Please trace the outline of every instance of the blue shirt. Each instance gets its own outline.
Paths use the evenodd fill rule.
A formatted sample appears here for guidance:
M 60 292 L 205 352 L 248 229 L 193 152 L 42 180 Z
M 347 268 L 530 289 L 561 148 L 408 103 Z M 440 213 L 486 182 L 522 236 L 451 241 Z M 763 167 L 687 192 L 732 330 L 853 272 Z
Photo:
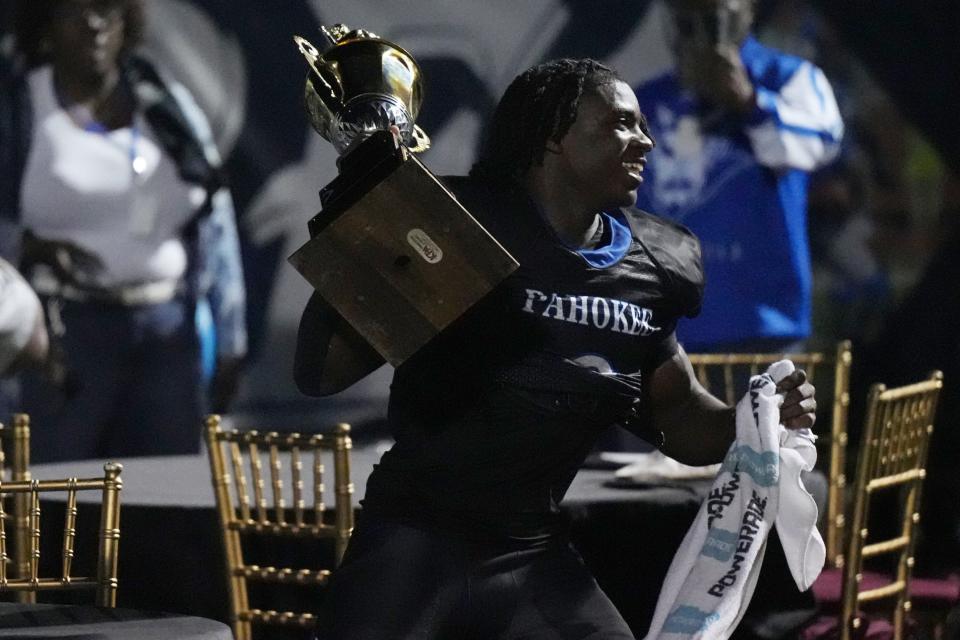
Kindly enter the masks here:
M 677 335 L 690 351 L 760 339 L 803 339 L 811 330 L 811 268 L 806 226 L 806 192 L 808 172 L 830 161 L 838 152 L 843 126 L 831 88 L 820 70 L 809 62 L 764 46 L 751 37 L 741 47 L 741 59 L 757 94 L 757 105 L 749 116 L 741 118 L 714 112 L 681 86 L 676 73 L 672 71 L 641 86 L 636 95 L 658 146 L 648 155 L 644 185 L 639 189 L 637 206 L 686 225 L 701 239 L 706 285 L 702 315 L 694 321 L 681 324 Z

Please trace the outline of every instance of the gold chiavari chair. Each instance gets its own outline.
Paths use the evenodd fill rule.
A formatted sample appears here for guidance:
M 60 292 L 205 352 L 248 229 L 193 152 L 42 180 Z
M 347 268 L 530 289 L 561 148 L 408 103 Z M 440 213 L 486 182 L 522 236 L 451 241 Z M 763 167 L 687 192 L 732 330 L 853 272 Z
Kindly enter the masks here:
M 937 370 L 926 381 L 888 390 L 881 383 L 872 387 L 869 396 L 864 436 L 858 458 L 854 507 L 848 556 L 850 565 L 844 569 L 841 617 L 841 639 L 848 640 L 854 635 L 861 622 L 860 613 L 861 604 L 887 602 L 892 613 L 895 640 L 903 638 L 905 616 L 909 613 L 910 604 L 908 587 L 914 562 L 913 551 L 915 545 L 921 494 L 929 444 L 938 397 L 943 385 L 943 374 Z M 878 496 L 892 492 L 897 496 L 901 525 L 893 537 L 880 540 L 871 540 L 868 520 L 873 502 Z M 893 557 L 895 561 L 894 580 L 889 584 L 866 590 L 860 585 L 868 561 L 882 556 Z
M 22 482 L 30 480 L 29 462 L 30 420 L 28 414 L 14 414 L 12 427 L 6 427 L 0 423 L 0 482 Z M 8 522 L 0 524 L 12 534 L 12 546 L 8 537 L 6 543 L 13 548 L 11 560 L 7 564 L 7 571 L 15 576 L 28 575 L 29 540 L 29 496 L 25 494 L 11 494 L 10 504 L 4 502 L 7 494 L 0 493 L 0 511 L 6 514 Z M 26 603 L 35 602 L 35 592 L 21 591 L 16 594 L 17 601 Z M 11 527 L 4 526 L 12 521 Z
M 96 606 L 114 607 L 116 602 L 119 540 L 120 492 L 122 485 L 120 477 L 122 466 L 108 462 L 104 467 L 105 476 L 91 479 L 60 479 L 0 482 L 0 493 L 26 498 L 28 512 L 26 530 L 16 532 L 25 534 L 27 556 L 25 570 L 14 576 L 9 576 L 6 569 L 9 559 L 4 528 L 4 519 L 0 516 L 0 591 L 27 592 L 32 593 L 62 590 L 94 590 Z M 77 521 L 77 494 L 82 491 L 100 491 L 101 505 L 98 552 L 95 577 L 74 576 L 72 572 L 75 558 L 75 544 Z M 62 524 L 63 540 L 61 551 L 60 575 L 56 577 L 41 576 L 41 551 L 40 546 L 42 526 L 46 522 L 41 517 L 40 495 L 56 492 L 66 493 L 65 519 Z
M 913 554 L 920 517 L 920 501 L 928 450 L 938 398 L 943 385 L 942 373 L 936 370 L 924 381 L 888 390 L 882 383 L 873 385 L 869 393 L 864 432 L 858 454 L 850 537 L 847 549 L 847 564 L 835 573 L 840 579 L 840 590 L 834 589 L 835 576 L 826 570 L 813 587 L 818 600 L 825 609 L 830 607 L 835 596 L 839 596 L 839 617 L 819 620 L 802 634 L 803 638 L 838 637 L 842 640 L 864 637 L 868 626 L 888 632 L 896 640 L 901 640 L 905 634 L 905 623 L 911 609 Z M 876 509 L 883 518 L 871 519 L 871 509 Z M 900 516 L 893 522 L 887 515 Z M 932 583 L 936 580 L 926 579 L 922 583 Z
M 775 353 L 756 353 L 688 354 L 698 379 L 709 391 L 729 404 L 734 404 L 747 389 L 749 377 L 760 373 L 773 363 L 784 358 L 790 358 L 798 368 L 804 369 L 810 382 L 826 381 L 833 384 L 826 386 L 818 385 L 817 394 L 821 414 L 829 405 L 829 416 L 819 414 L 815 431 L 819 435 L 818 449 L 829 447 L 829 460 L 827 510 L 824 533 L 828 565 L 841 568 L 844 563 L 844 552 L 846 519 L 845 514 L 847 478 L 845 469 L 848 427 L 850 371 L 852 359 L 851 341 L 839 341 L 833 353 L 821 352 L 807 352 L 787 354 Z
M 349 460 L 352 444 L 349 425 L 339 424 L 332 434 L 308 434 L 223 430 L 220 415 L 210 415 L 206 421 L 206 439 L 226 561 L 231 602 L 231 620 L 236 640 L 250 640 L 254 623 L 310 628 L 317 622 L 313 613 L 252 608 L 250 591 L 259 587 L 261 596 L 265 595 L 264 588 L 291 585 L 306 588 L 321 588 L 327 584 L 331 569 L 340 562 L 353 528 L 352 485 L 349 472 Z M 333 561 L 326 567 L 318 567 L 316 553 L 311 567 L 263 566 L 253 563 L 251 548 L 267 539 L 274 544 L 283 539 L 311 539 L 333 541 Z M 329 514 L 324 499 L 325 458 L 333 460 L 334 506 Z M 286 558 L 287 564 L 298 563 L 293 555 Z

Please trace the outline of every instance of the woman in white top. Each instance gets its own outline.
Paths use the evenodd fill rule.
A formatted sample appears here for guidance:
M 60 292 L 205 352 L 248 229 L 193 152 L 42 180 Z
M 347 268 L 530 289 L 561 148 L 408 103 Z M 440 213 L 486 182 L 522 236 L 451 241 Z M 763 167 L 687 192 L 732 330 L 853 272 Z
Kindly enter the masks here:
M 18 126 L 0 127 L 0 143 L 6 136 L 16 149 L 10 172 L 17 177 L 16 202 L 0 204 L 0 212 L 22 230 L 21 265 L 47 306 L 48 318 L 67 375 L 57 383 L 31 376 L 23 381 L 23 409 L 33 414 L 35 460 L 184 453 L 198 451 L 200 418 L 207 409 L 201 388 L 199 344 L 194 321 L 197 300 L 209 300 L 217 323 L 222 381 L 245 353 L 244 296 L 233 208 L 205 119 L 183 87 L 162 81 L 152 66 L 131 54 L 143 28 L 143 5 L 137 0 L 32 0 L 21 2 L 16 14 L 17 40 L 26 72 L 13 75 L 6 105 Z

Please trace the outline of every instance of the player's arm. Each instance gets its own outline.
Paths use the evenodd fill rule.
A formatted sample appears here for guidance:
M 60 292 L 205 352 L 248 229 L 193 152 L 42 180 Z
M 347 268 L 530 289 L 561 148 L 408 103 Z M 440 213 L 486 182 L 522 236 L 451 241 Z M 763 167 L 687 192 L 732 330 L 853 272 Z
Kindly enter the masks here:
M 679 345 L 677 352 L 654 370 L 649 387 L 650 414 L 653 426 L 664 434 L 663 453 L 679 461 L 693 465 L 705 465 L 721 461 L 735 437 L 735 409 L 710 394 L 696 379 L 690 360 Z M 816 409 L 815 390 L 801 369 L 782 379 L 777 388 L 786 394 L 780 411 L 782 424 L 788 428 L 796 429 L 813 427 Z
M 707 392 L 697 379 L 688 358 L 682 348 L 678 346 L 675 354 L 657 367 L 649 379 L 648 400 L 651 404 L 649 412 L 654 428 L 662 432 L 664 436 L 663 453 L 683 463 L 694 465 L 705 465 L 721 461 L 735 436 L 735 410 Z
M 384 364 L 383 358 L 331 307 L 315 292 L 306 305 L 299 326 L 294 364 L 294 380 L 299 390 L 306 395 L 317 396 L 331 395 L 347 388 Z

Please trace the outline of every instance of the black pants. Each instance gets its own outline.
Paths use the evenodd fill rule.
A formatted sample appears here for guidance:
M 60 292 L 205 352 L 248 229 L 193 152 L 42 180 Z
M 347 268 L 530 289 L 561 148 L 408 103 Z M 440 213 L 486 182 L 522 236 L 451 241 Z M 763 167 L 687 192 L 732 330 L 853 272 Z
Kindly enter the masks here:
M 578 553 L 565 540 L 529 547 L 511 544 L 483 544 L 462 539 L 456 535 L 365 516 L 355 530 L 341 567 L 334 573 L 317 632 L 322 640 L 384 640 L 419 639 L 458 640 L 530 640 L 633 639 L 627 625 L 585 567 Z
M 200 353 L 192 302 L 178 298 L 164 303 L 131 306 L 94 302 L 64 301 L 61 313 L 66 332 L 61 341 L 72 384 L 60 388 L 38 373 L 25 373 L 22 379 L 22 410 L 32 415 L 31 448 L 33 461 L 40 462 L 133 456 L 189 454 L 199 452 L 204 405 L 202 395 Z

